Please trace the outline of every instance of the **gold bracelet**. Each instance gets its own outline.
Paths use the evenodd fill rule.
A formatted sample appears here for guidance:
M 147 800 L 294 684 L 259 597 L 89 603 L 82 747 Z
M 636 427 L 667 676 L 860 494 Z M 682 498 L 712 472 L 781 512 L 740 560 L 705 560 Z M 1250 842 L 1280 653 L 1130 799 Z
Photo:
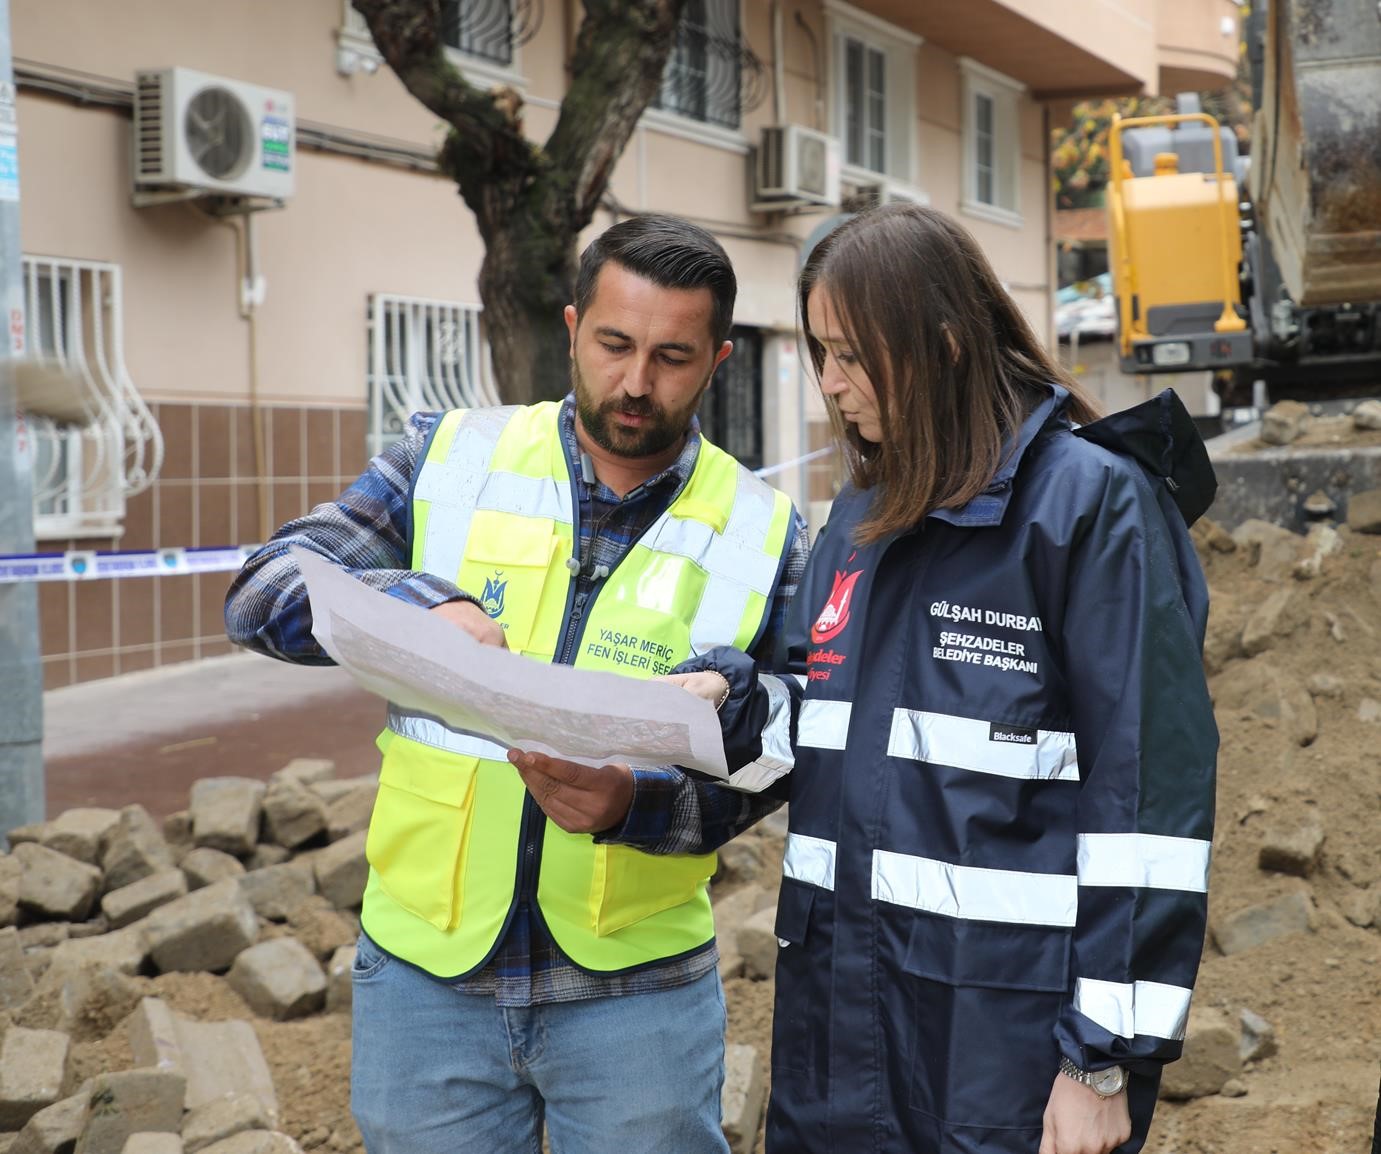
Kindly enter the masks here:
M 720 711 L 730 695 L 731 691 L 731 684 L 725 676 L 717 671 L 710 671 L 721 677 L 725 684 L 724 691 L 715 703 L 714 707 L 716 712 Z

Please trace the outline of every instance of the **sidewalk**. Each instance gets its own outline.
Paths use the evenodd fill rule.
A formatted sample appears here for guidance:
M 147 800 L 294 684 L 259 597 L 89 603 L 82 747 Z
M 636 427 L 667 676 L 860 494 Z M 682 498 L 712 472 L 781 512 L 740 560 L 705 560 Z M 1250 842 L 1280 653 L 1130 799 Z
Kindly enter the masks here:
M 75 806 L 121 807 L 138 801 L 157 818 L 186 807 L 192 781 L 209 776 L 266 777 L 295 756 L 333 758 L 342 777 L 377 771 L 379 757 L 372 741 L 383 726 L 385 702 L 358 688 L 337 667 L 300 667 L 249 654 L 237 654 L 156 669 L 49 691 L 44 694 L 44 756 L 48 818 Z

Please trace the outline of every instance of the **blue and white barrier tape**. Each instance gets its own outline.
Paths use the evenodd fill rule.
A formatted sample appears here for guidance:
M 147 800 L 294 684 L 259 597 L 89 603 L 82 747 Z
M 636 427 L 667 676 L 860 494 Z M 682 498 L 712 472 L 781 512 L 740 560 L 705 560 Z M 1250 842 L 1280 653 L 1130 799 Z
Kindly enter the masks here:
M 172 547 L 149 551 L 107 551 L 75 550 L 58 553 L 44 553 L 0 555 L 0 584 L 42 581 L 61 581 L 177 575 L 237 571 L 258 545 L 190 548 Z

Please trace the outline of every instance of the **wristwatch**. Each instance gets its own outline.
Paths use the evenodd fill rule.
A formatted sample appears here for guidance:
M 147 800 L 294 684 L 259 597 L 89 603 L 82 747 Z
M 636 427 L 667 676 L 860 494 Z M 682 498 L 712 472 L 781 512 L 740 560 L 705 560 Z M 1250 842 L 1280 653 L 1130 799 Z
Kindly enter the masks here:
M 1064 1075 L 1093 1089 L 1095 1093 L 1104 1098 L 1112 1097 L 1124 1090 L 1127 1082 L 1127 1072 L 1122 1066 L 1114 1066 L 1096 1071 L 1084 1070 L 1062 1055 L 1059 1064 L 1059 1072 Z

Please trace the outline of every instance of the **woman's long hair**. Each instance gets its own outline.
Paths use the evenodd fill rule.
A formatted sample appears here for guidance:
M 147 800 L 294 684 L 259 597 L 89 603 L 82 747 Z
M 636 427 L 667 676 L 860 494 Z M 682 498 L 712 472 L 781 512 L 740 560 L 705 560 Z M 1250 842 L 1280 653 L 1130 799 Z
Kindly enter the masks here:
M 798 300 L 806 346 L 818 378 L 826 352 L 809 328 L 809 294 L 822 285 L 828 290 L 844 336 L 876 392 L 883 433 L 881 444 L 866 443 L 829 402 L 831 420 L 855 486 L 876 490 L 871 512 L 856 533 L 862 543 L 914 527 L 933 509 L 961 506 L 986 490 L 1002 463 L 1005 443 L 1054 382 L 1070 391 L 1068 415 L 1081 424 L 1101 416 L 1098 406 L 1046 350 L 1000 282 L 976 241 L 956 222 L 938 210 L 916 205 L 891 205 L 852 218 L 822 240 L 810 254 L 800 278 Z

